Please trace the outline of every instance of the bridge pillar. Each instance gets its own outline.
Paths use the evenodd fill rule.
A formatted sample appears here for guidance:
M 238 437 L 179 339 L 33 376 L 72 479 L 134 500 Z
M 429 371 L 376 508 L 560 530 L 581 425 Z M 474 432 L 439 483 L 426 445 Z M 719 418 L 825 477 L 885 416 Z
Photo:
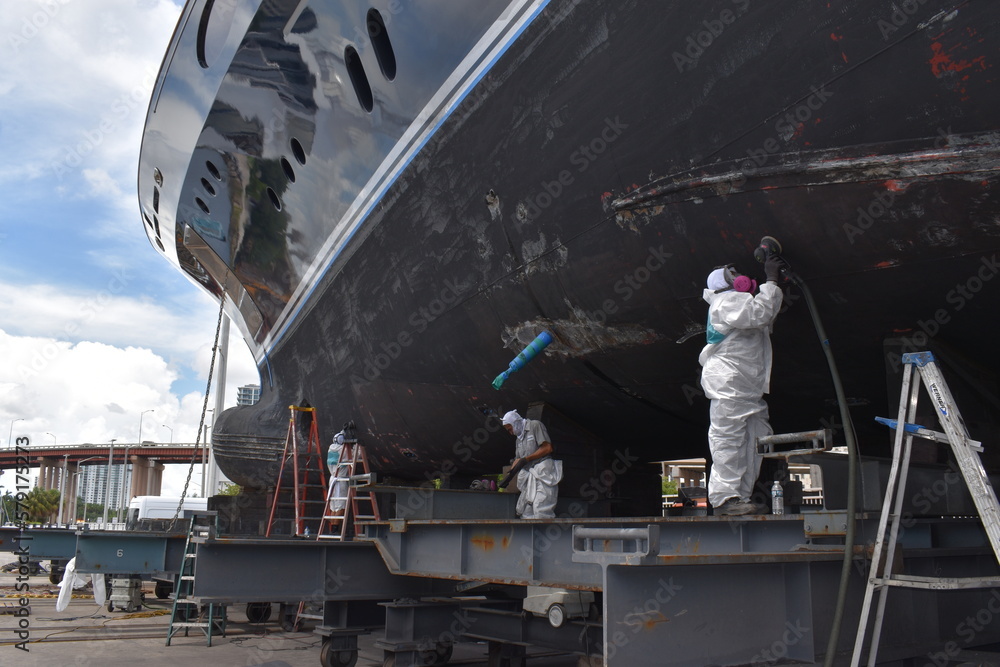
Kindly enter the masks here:
M 161 494 L 162 473 L 164 469 L 164 464 L 160 463 L 156 459 L 143 456 L 132 456 L 133 468 L 133 475 L 130 492 L 132 497 L 139 495 L 150 495 L 157 496 Z
M 57 460 L 46 457 L 38 458 L 39 468 L 38 487 L 46 490 L 55 488 L 59 489 L 58 481 L 59 469 Z

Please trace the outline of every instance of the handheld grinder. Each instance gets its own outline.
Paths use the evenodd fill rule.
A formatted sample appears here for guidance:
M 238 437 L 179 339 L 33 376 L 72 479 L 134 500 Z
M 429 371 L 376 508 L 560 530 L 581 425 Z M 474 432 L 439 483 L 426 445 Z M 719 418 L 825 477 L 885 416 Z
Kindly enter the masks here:
M 754 251 L 754 258 L 762 264 L 772 257 L 781 257 L 782 247 L 779 241 L 775 238 L 771 236 L 763 236 L 758 246 Z M 782 265 L 780 271 L 781 278 L 790 279 L 789 268 L 788 263 L 782 259 Z

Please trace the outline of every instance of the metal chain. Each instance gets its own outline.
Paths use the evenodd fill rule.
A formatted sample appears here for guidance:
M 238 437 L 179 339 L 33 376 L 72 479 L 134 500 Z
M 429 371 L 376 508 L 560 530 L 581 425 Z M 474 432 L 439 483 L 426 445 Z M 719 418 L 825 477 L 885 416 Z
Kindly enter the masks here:
M 172 519 L 168 531 L 173 529 L 182 511 L 184 502 L 191 479 L 200 444 L 206 417 L 208 400 L 213 378 L 215 362 L 218 349 L 222 319 L 224 315 L 224 305 L 226 296 L 224 292 L 221 299 L 210 367 L 207 384 L 199 426 L 189 468 L 178 506 Z

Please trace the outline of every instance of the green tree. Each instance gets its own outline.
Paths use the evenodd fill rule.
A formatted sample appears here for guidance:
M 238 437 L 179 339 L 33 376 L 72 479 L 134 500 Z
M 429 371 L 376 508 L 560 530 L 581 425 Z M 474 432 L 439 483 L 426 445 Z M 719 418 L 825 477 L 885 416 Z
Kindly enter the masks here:
M 88 522 L 92 522 L 102 518 L 104 505 L 101 503 L 89 503 L 85 504 L 83 497 L 78 496 L 77 501 L 77 512 L 76 519 Z
M 59 505 L 60 494 L 57 489 L 42 489 L 39 487 L 34 487 L 26 496 L 22 504 L 22 510 L 26 512 L 30 521 L 42 523 L 54 520 L 54 516 L 58 509 Z
M 218 495 L 227 496 L 235 496 L 239 494 L 242 490 L 240 486 L 234 483 L 230 482 L 226 482 L 221 488 L 218 493 Z
M 673 495 L 677 494 L 677 489 L 678 489 L 676 480 L 671 480 L 665 476 L 661 478 L 661 493 L 664 495 Z
M 15 497 L 11 492 L 7 491 L 2 498 L 2 506 L 0 506 L 0 511 L 2 511 L 2 519 L 4 523 L 15 523 L 17 518 L 16 513 L 17 509 L 17 505 Z

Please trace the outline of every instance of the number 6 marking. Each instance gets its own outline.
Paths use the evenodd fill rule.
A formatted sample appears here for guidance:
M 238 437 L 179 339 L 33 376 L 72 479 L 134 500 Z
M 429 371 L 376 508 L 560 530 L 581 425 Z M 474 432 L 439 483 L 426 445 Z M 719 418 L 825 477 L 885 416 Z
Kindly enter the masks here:
M 123 549 L 118 549 L 117 552 L 117 557 L 121 558 L 122 556 L 123 558 Z

